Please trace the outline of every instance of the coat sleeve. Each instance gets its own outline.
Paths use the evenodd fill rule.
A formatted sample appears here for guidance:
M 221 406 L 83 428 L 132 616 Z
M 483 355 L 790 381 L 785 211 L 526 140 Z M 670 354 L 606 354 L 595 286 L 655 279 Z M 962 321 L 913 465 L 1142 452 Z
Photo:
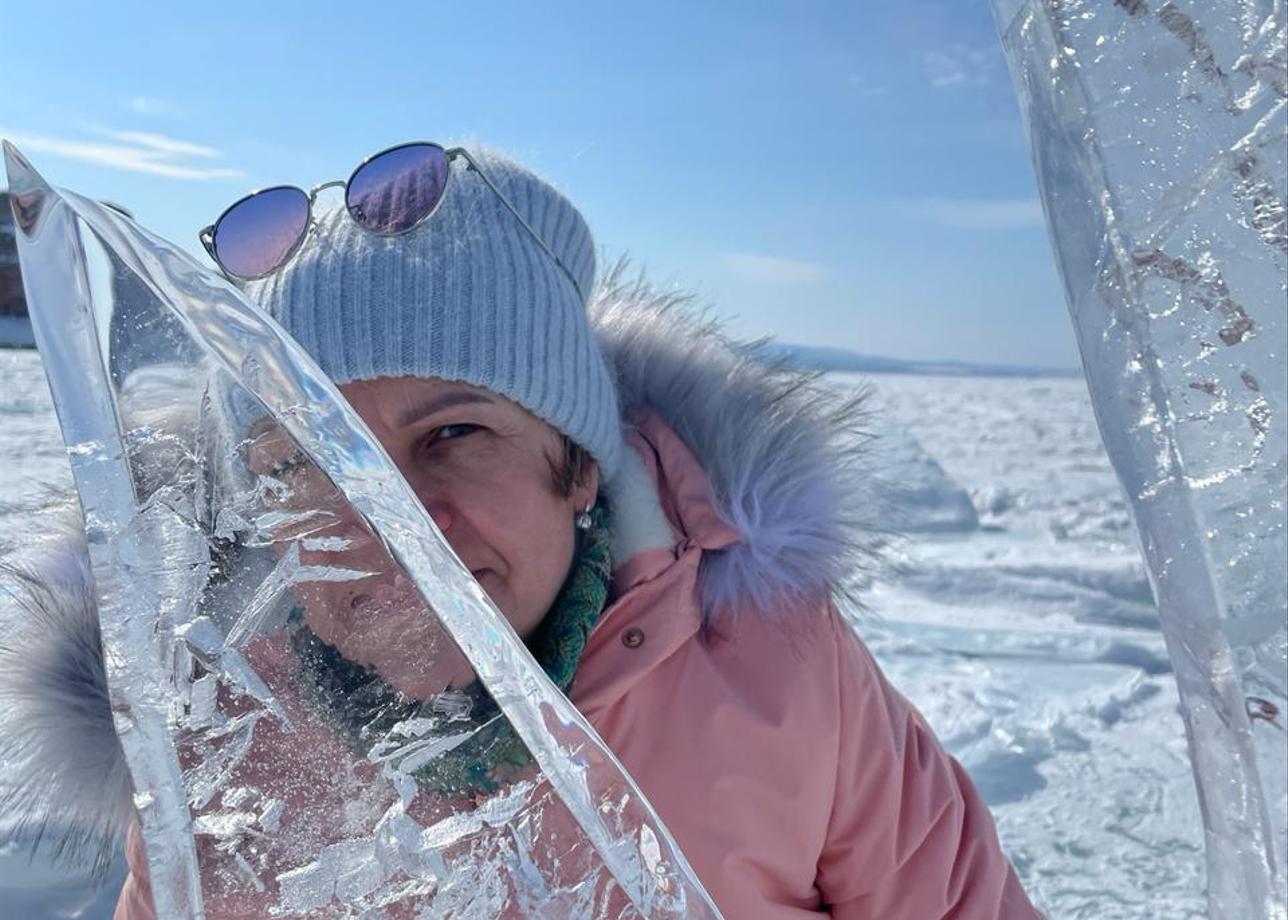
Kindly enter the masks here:
M 943 749 L 919 712 L 888 683 L 871 654 L 835 609 L 829 610 L 836 641 L 840 725 L 837 783 L 825 845 L 819 861 L 817 885 L 835 920 L 1039 920 L 1042 916 L 1030 903 L 1001 849 L 990 813 L 961 766 Z

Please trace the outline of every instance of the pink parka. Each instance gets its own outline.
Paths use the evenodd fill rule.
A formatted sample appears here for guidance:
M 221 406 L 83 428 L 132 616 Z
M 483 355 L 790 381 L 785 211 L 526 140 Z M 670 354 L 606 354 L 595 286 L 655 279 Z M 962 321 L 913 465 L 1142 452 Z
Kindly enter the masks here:
M 620 286 L 601 294 L 591 316 L 622 393 L 628 450 L 622 473 L 606 486 L 614 513 L 614 585 L 609 604 L 593 631 L 572 685 L 571 699 L 638 782 L 727 920 L 769 920 L 829 916 L 844 920 L 1027 920 L 1038 917 L 999 846 L 993 821 L 965 772 L 942 748 L 921 716 L 889 683 L 834 601 L 839 580 L 863 561 L 869 545 L 855 530 L 873 493 L 859 488 L 864 472 L 853 451 L 858 406 L 784 371 L 767 371 L 665 299 Z M 117 920 L 153 917 L 141 840 L 132 827 L 127 848 L 131 872 L 116 912 Z

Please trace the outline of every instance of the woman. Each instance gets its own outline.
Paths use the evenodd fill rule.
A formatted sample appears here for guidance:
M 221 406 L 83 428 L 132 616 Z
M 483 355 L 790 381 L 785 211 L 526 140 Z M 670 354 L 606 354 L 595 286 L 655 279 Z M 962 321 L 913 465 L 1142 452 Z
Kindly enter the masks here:
M 384 163 L 386 176 L 360 169 L 346 187 L 346 206 L 317 213 L 316 238 L 304 239 L 308 218 L 287 233 L 264 230 L 265 214 L 233 207 L 202 236 L 214 256 L 315 357 L 382 443 L 455 551 L 544 666 L 637 780 L 726 918 L 1036 918 L 1001 850 L 990 816 L 964 772 L 942 749 L 916 710 L 893 689 L 835 605 L 878 541 L 861 527 L 867 502 L 857 454 L 859 406 L 783 369 L 769 369 L 669 298 L 611 273 L 592 291 L 595 255 L 588 227 L 571 204 L 527 169 L 494 153 L 442 156 L 412 144 Z M 300 591 L 301 640 L 292 653 L 325 675 L 375 674 L 393 699 L 415 700 L 468 680 L 468 673 L 427 667 L 412 625 L 365 613 L 396 610 L 399 585 L 336 583 Z M 75 541 L 36 566 L 32 604 L 77 610 L 60 641 L 83 646 L 94 617 Z M 472 752 L 455 788 L 485 795 L 524 766 L 523 752 L 499 739 Z M 122 920 L 152 915 L 142 848 L 135 829 L 127 849 L 131 871 L 116 916 Z M 115 751 L 98 672 L 90 701 L 78 701 L 100 742 Z M 251 446 L 251 462 L 286 477 L 293 469 L 269 433 Z M 79 808 L 95 786 L 66 763 L 45 764 Z M 9 680 L 48 684 L 60 647 L 56 638 L 39 656 L 43 677 L 27 669 Z M 55 754 L 59 743 L 33 729 L 23 742 Z M 117 822 L 129 805 L 107 803 Z

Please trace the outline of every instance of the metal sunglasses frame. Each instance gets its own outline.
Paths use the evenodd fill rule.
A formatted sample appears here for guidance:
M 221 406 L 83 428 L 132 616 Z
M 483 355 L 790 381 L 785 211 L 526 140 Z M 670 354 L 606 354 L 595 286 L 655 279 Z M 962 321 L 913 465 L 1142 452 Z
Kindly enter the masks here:
M 313 218 L 313 206 L 319 193 L 328 188 L 341 187 L 346 190 L 360 171 L 374 160 L 388 153 L 410 147 L 432 147 L 442 151 L 447 159 L 447 177 L 438 200 L 430 210 L 409 227 L 392 233 L 380 233 L 366 228 L 354 218 L 346 203 L 345 210 L 349 217 L 365 231 L 377 236 L 396 237 L 413 231 L 432 218 L 441 205 L 451 181 L 451 164 L 459 157 L 466 163 L 467 171 L 475 172 L 541 248 L 555 263 L 572 285 L 578 296 L 584 303 L 585 295 L 575 277 L 567 266 L 505 196 L 464 147 L 446 148 L 437 143 L 428 141 L 410 141 L 388 147 L 366 157 L 350 174 L 346 180 L 333 180 L 317 184 L 306 190 L 298 186 L 284 184 L 257 189 L 238 199 L 224 209 L 213 223 L 200 231 L 199 238 L 204 248 L 226 276 L 244 281 L 252 281 L 264 278 L 279 270 L 291 261 L 317 226 Z M 214 235 L 221 221 L 235 208 L 258 195 L 279 189 L 294 189 L 306 194 L 308 206 L 308 224 L 282 260 L 266 272 L 253 276 L 238 275 L 227 270 L 220 261 L 215 250 Z

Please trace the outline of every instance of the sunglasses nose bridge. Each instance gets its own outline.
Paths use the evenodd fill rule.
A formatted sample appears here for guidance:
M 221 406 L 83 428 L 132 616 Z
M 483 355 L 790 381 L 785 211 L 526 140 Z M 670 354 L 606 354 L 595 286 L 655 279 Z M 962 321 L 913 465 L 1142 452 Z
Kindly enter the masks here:
M 332 180 L 314 185 L 309 189 L 308 194 L 311 204 L 315 202 L 319 193 L 329 188 L 338 187 L 344 187 L 348 184 L 346 180 Z

